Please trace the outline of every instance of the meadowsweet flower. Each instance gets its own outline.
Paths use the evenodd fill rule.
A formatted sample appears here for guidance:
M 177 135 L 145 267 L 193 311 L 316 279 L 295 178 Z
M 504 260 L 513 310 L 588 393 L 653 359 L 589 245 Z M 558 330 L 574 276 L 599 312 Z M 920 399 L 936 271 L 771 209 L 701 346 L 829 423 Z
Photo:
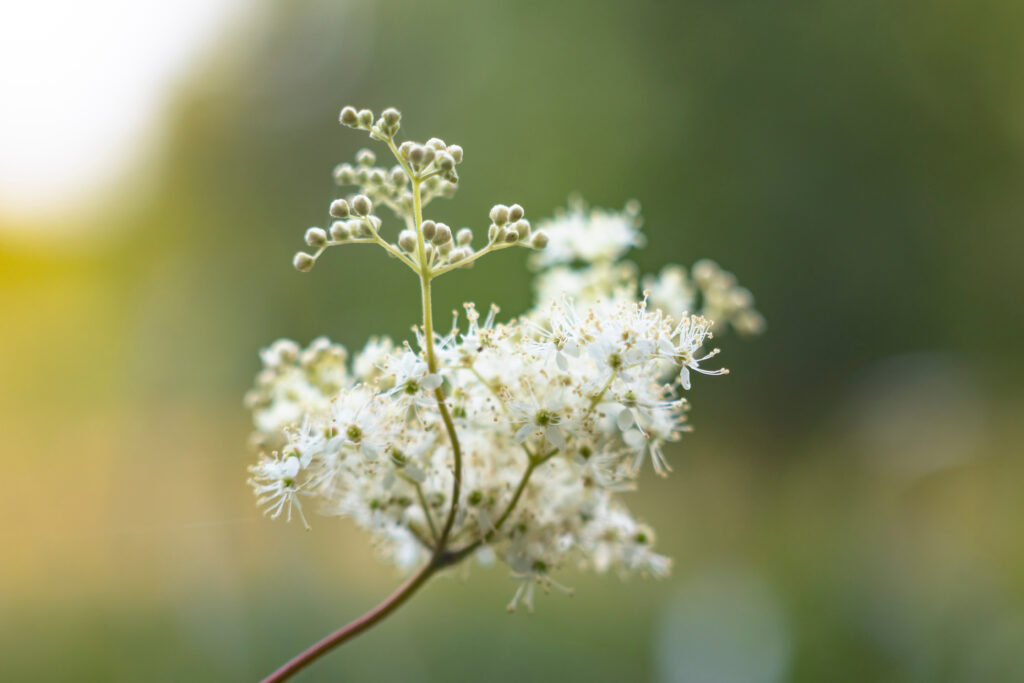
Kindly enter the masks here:
M 368 532 L 377 551 L 402 569 L 422 563 L 428 575 L 473 556 L 482 564 L 504 563 L 518 582 L 509 608 L 534 606 L 535 589 L 561 588 L 552 575 L 566 567 L 663 578 L 672 562 L 655 551 L 655 533 L 632 516 L 623 499 L 647 466 L 663 477 L 671 470 L 665 444 L 679 440 L 689 428 L 686 417 L 692 372 L 719 376 L 727 371 L 703 366 L 719 349 L 702 350 L 712 336 L 712 311 L 737 331 L 755 332 L 764 326 L 748 292 L 712 261 L 699 261 L 690 271 L 667 265 L 659 275 L 644 277 L 622 256 L 644 243 L 636 205 L 618 212 L 586 208 L 580 203 L 532 229 L 519 204 L 496 204 L 488 214 L 487 243 L 474 250 L 472 229 L 453 230 L 421 213 L 432 199 L 453 195 L 464 151 L 439 139 L 397 142 L 401 114 L 391 108 L 380 114 L 346 107 L 339 121 L 385 144 L 398 163 L 387 168 L 367 149 L 335 169 L 335 181 L 356 191 L 330 204 L 331 228 L 306 230 L 305 242 L 316 251 L 295 260 L 300 272 L 314 267 L 326 252 L 343 245 L 370 244 L 385 250 L 419 279 L 426 313 L 409 341 L 375 337 L 355 354 L 323 337 L 304 347 L 291 340 L 276 341 L 259 354 L 263 367 L 245 401 L 252 413 L 259 459 L 250 469 L 252 490 L 271 517 L 296 515 L 306 524 L 303 503 L 313 503 L 322 514 L 346 517 Z M 435 327 L 429 297 L 432 280 L 511 246 L 536 250 L 530 264 L 539 272 L 535 303 L 522 316 L 502 319 L 493 305 L 483 317 L 471 302 L 444 333 Z M 387 207 L 399 220 L 392 227 L 374 212 Z
M 702 316 L 691 315 L 684 316 L 673 332 L 674 346 L 671 351 L 672 357 L 680 366 L 679 378 L 683 388 L 687 390 L 691 389 L 690 376 L 691 370 L 707 375 L 718 375 L 727 374 L 728 370 L 723 368 L 715 370 L 711 370 L 700 367 L 700 363 L 718 354 L 721 349 L 715 348 L 703 356 L 698 355 L 706 340 L 712 338 L 711 322 Z
M 558 215 L 553 219 L 539 223 L 538 228 L 547 234 L 549 240 L 545 249 L 534 256 L 534 263 L 541 266 L 578 261 L 590 263 L 599 262 L 613 262 L 630 249 L 644 244 L 645 238 L 639 229 L 640 223 L 637 205 L 632 204 L 619 213 L 600 209 L 590 209 L 581 201 L 577 200 L 570 203 L 568 210 Z

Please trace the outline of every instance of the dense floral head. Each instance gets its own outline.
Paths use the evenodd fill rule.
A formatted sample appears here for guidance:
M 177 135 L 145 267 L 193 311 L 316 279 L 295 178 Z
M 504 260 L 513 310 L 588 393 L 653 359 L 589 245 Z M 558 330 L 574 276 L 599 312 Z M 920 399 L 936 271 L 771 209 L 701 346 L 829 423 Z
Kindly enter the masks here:
M 665 447 L 688 431 L 686 415 L 693 374 L 722 375 L 726 370 L 708 365 L 719 349 L 708 348 L 714 320 L 751 333 L 764 326 L 747 291 L 711 261 L 698 262 L 691 271 L 668 265 L 656 276 L 639 277 L 636 266 L 621 259 L 630 249 L 644 244 L 638 206 L 633 202 L 620 212 L 586 208 L 579 202 L 533 231 L 519 204 L 493 206 L 485 248 L 475 251 L 471 229 L 456 230 L 421 216 L 426 199 L 453 191 L 463 150 L 433 137 L 425 143 L 394 143 L 401 116 L 389 109 L 376 119 L 370 111 L 345 108 L 340 121 L 388 144 L 398 165 L 380 168 L 373 153 L 360 151 L 356 165 L 340 165 L 334 174 L 339 183 L 359 185 L 359 194 L 333 202 L 334 226 L 307 230 L 306 242 L 318 251 L 295 257 L 298 270 L 308 270 L 328 246 L 373 241 L 417 273 L 424 291 L 425 322 L 404 344 L 376 337 L 351 359 L 345 348 L 321 338 L 304 348 L 288 340 L 277 341 L 261 353 L 264 367 L 248 397 L 261 456 L 251 470 L 251 484 L 270 515 L 305 519 L 309 503 L 325 514 L 345 516 L 370 532 L 378 549 L 403 568 L 425 560 L 451 562 L 474 555 L 482 562 L 498 559 L 522 582 L 512 603 L 532 604 L 534 585 L 557 586 L 551 573 L 566 567 L 661 577 L 672 563 L 654 551 L 654 531 L 631 516 L 622 499 L 646 469 L 664 477 L 671 469 Z M 539 272 L 535 305 L 522 316 L 500 322 L 497 307 L 482 316 L 471 303 L 446 334 L 433 329 L 429 306 L 429 281 L 497 249 L 518 245 L 539 249 L 530 262 Z M 380 204 L 390 207 L 402 223 L 393 242 L 384 237 L 383 221 L 372 212 Z

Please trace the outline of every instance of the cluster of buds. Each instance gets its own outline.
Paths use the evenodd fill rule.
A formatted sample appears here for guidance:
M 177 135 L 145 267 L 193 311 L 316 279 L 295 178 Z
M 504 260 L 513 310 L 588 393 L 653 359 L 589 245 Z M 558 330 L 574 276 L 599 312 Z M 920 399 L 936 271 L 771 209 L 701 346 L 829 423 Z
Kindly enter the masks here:
M 734 274 L 721 268 L 717 263 L 709 259 L 702 259 L 692 266 L 690 276 L 701 294 L 704 315 L 716 321 L 727 322 L 739 333 L 749 335 L 761 334 L 765 327 L 765 319 L 754 307 L 754 297 L 748 288 L 740 286 Z
M 375 122 L 373 113 L 370 109 L 357 110 L 351 106 L 341 109 L 340 122 L 345 126 L 369 132 L 371 138 L 384 142 L 393 150 L 399 164 L 390 168 L 374 167 L 376 159 L 372 151 L 363 149 L 357 156 L 357 165 L 341 164 L 335 168 L 334 176 L 338 185 L 358 185 L 364 194 L 387 200 L 397 212 L 412 215 L 412 194 L 406 182 L 410 177 L 416 178 L 426 201 L 438 196 L 450 197 L 454 194 L 459 178 L 456 168 L 463 161 L 463 149 L 458 145 L 449 145 L 439 138 L 431 138 L 425 143 L 406 141 L 396 147 L 395 138 L 400 128 L 401 114 L 396 108 L 386 108 Z
M 329 247 L 348 243 L 369 242 L 383 242 L 379 235 L 381 220 L 373 214 L 373 202 L 366 196 L 361 194 L 353 196 L 350 200 L 340 199 L 334 200 L 330 207 L 330 216 L 338 220 L 333 221 L 327 229 L 315 226 L 307 229 L 305 233 L 305 243 L 315 250 L 312 254 L 301 251 L 296 253 L 293 259 L 294 268 L 302 272 L 307 272 L 312 269 L 320 255 Z
M 524 209 L 516 203 L 509 206 L 498 204 L 491 209 L 489 216 L 492 222 L 488 229 L 488 239 L 490 244 L 525 244 L 537 249 L 544 249 L 548 242 L 548 235 L 542 231 L 532 234 L 531 224 L 524 217 Z
M 422 218 L 422 209 L 435 197 L 453 195 L 458 182 L 456 167 L 463 159 L 463 148 L 435 137 L 422 144 L 410 141 L 396 143 L 395 137 L 400 129 L 401 115 L 396 108 L 387 108 L 376 120 L 371 110 L 345 107 L 339 116 L 342 125 L 368 131 L 371 138 L 385 143 L 397 162 L 389 168 L 378 166 L 376 153 L 368 149 L 358 150 L 354 164 L 342 163 L 334 168 L 334 179 L 341 186 L 357 186 L 359 193 L 332 201 L 329 214 L 335 221 L 325 228 L 311 227 L 306 231 L 305 242 L 314 252 L 299 251 L 294 257 L 293 266 L 303 272 L 308 272 L 328 247 L 358 242 L 376 243 L 421 275 L 433 277 L 456 267 L 470 267 L 476 259 L 488 252 L 511 246 L 522 246 L 540 250 L 548 244 L 548 236 L 542 231 L 534 232 L 520 205 L 496 205 L 491 211 L 487 246 L 478 252 L 472 247 L 473 233 L 469 227 L 454 231 L 444 223 Z M 375 204 L 388 207 L 406 225 L 391 243 L 380 234 L 382 220 L 373 213 Z

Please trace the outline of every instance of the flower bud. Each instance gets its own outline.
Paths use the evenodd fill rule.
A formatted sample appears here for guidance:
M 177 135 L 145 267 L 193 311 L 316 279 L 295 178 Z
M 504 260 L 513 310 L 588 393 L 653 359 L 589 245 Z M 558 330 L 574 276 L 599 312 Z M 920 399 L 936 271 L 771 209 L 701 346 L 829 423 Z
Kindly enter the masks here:
M 400 248 L 407 252 L 412 252 L 416 249 L 417 239 L 416 234 L 410 230 L 403 230 L 399 233 L 398 244 Z
M 492 222 L 499 226 L 503 226 L 508 222 L 509 216 L 509 207 L 499 204 L 493 207 L 490 212 L 490 218 Z
M 330 236 L 335 241 L 342 241 L 347 240 L 350 236 L 349 230 L 345 222 L 341 221 L 335 221 L 330 228 Z
M 445 151 L 439 154 L 437 161 L 438 168 L 445 172 L 449 172 L 453 170 L 455 166 L 455 162 L 453 157 Z
M 426 157 L 426 148 L 418 144 L 414 144 L 409 148 L 408 157 L 411 162 L 417 165 L 423 163 Z
M 444 141 L 438 138 L 431 138 L 426 142 L 426 146 L 435 150 L 436 151 L 443 151 L 447 149 L 447 146 Z
M 356 160 L 359 165 L 368 167 L 373 165 L 376 160 L 376 155 L 372 150 L 366 149 L 360 149 L 356 155 Z
M 305 240 L 306 244 L 312 247 L 317 248 L 324 246 L 327 242 L 327 232 L 318 227 L 310 227 L 305 234 Z
M 524 215 L 524 210 L 522 206 L 517 204 L 514 204 L 509 207 L 509 220 L 513 222 L 520 220 Z
M 511 229 L 516 233 L 519 240 L 525 240 L 529 238 L 531 230 L 530 224 L 526 219 L 521 219 L 512 224 Z
M 514 230 L 509 230 L 505 235 L 503 240 L 507 243 L 515 243 L 520 240 L 518 233 Z
M 384 185 L 386 181 L 386 177 L 382 169 L 377 168 L 370 171 L 368 178 L 368 183 L 375 185 Z
M 399 153 L 403 158 L 408 159 L 411 151 L 416 144 L 410 141 L 404 141 L 399 147 Z
M 370 225 L 366 220 L 354 219 L 349 222 L 349 229 L 355 236 L 363 238 L 370 237 L 373 233 Z
M 423 221 L 421 225 L 421 230 L 424 237 L 429 240 L 433 239 L 436 233 L 437 225 L 433 220 L 428 220 Z
M 358 112 L 358 121 L 359 125 L 363 127 L 368 128 L 373 125 L 374 116 L 372 111 L 368 109 L 363 109 Z
M 448 256 L 448 260 L 452 263 L 457 263 L 466 259 L 469 255 L 466 249 L 460 247 L 453 250 L 451 252 Z
M 343 199 L 335 199 L 330 206 L 330 216 L 337 218 L 347 218 L 350 214 L 350 208 L 347 202 Z
M 490 224 L 488 231 L 488 238 L 489 242 L 494 242 L 498 236 L 499 228 L 496 224 Z
M 406 184 L 408 180 L 407 176 L 401 166 L 394 166 L 389 173 L 389 180 L 393 186 L 402 187 Z
M 753 307 L 754 299 L 752 294 L 748 289 L 741 287 L 733 287 L 729 293 L 729 301 L 732 307 L 738 309 L 743 309 Z
M 353 183 L 354 177 L 354 170 L 350 164 L 346 163 L 343 163 L 336 166 L 333 172 L 335 182 L 340 185 L 348 185 Z
M 452 238 L 452 234 L 450 228 L 445 224 L 439 222 L 436 226 L 436 232 L 432 239 L 433 243 L 440 246 L 451 242 Z
M 451 145 L 447 147 L 447 152 L 451 155 L 455 162 L 457 164 L 461 163 L 463 158 L 463 148 L 458 145 Z
M 297 252 L 293 259 L 293 266 L 301 272 L 309 272 L 312 268 L 315 262 L 312 256 L 304 252 Z
M 532 246 L 537 249 L 544 249 L 547 245 L 549 241 L 548 235 L 544 231 L 539 231 L 534 233 L 531 241 Z
M 720 271 L 718 264 L 708 259 L 701 259 L 692 265 L 691 274 L 694 280 L 700 285 L 705 286 L 711 283 L 716 277 Z
M 340 113 L 339 120 L 341 124 L 350 127 L 356 127 L 359 122 L 358 114 L 355 108 L 351 106 L 345 106 Z
M 401 114 L 395 107 L 389 107 L 382 112 L 381 117 L 386 124 L 393 127 L 399 124 L 401 118 Z
M 355 214 L 362 216 L 368 216 L 372 211 L 372 203 L 369 198 L 364 195 L 357 195 L 352 202 L 352 208 Z
M 436 151 L 431 147 L 424 147 L 424 156 L 423 161 L 424 165 L 429 165 L 434 159 L 436 155 Z
M 298 358 L 300 351 L 298 344 L 291 340 L 287 339 L 281 339 L 274 342 L 269 349 L 269 357 L 275 361 L 272 365 L 287 364 L 294 363 Z
M 473 236 L 473 231 L 469 228 L 463 228 L 458 231 L 456 236 L 456 240 L 459 245 L 466 245 L 472 242 Z

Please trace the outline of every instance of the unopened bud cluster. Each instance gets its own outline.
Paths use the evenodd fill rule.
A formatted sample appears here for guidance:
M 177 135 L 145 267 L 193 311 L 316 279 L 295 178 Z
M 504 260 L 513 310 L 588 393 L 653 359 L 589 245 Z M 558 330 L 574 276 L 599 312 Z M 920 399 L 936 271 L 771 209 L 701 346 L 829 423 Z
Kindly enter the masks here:
M 315 503 L 324 514 L 348 517 L 371 534 L 377 548 L 401 567 L 427 561 L 445 566 L 472 556 L 503 561 L 520 582 L 510 606 L 532 605 L 535 586 L 557 587 L 553 573 L 568 567 L 650 576 L 666 576 L 672 562 L 655 551 L 655 532 L 628 512 L 621 493 L 635 488 L 643 468 L 664 476 L 671 470 L 666 445 L 687 433 L 687 400 L 695 375 L 725 375 L 726 369 L 714 366 L 713 320 L 751 334 L 764 327 L 749 292 L 711 261 L 698 261 L 690 271 L 667 265 L 658 276 L 641 277 L 624 254 L 644 243 L 638 207 L 634 202 L 621 211 L 590 210 L 581 203 L 534 227 L 519 204 L 497 204 L 490 210 L 485 242 L 474 246 L 474 230 L 422 217 L 425 204 L 455 187 L 462 149 L 433 137 L 425 143 L 396 142 L 402 116 L 392 108 L 379 114 L 346 106 L 339 121 L 383 143 L 397 164 L 385 169 L 368 149 L 334 171 L 339 184 L 356 186 L 356 193 L 331 202 L 329 225 L 306 230 L 307 250 L 295 255 L 294 267 L 307 272 L 330 246 L 372 242 L 413 270 L 421 284 L 425 319 L 405 343 L 374 337 L 352 359 L 344 348 L 321 337 L 304 349 L 290 340 L 277 341 L 262 353 L 263 369 L 246 401 L 253 414 L 260 459 L 251 469 L 251 484 L 271 516 L 304 517 L 303 503 Z M 525 314 L 499 323 L 495 307 L 482 317 L 472 303 L 446 332 L 434 330 L 429 294 L 432 279 L 474 262 L 487 253 L 514 246 L 536 249 L 530 265 L 538 271 L 535 306 Z M 400 223 L 386 230 L 375 209 L 388 206 Z
M 328 213 L 334 221 L 325 227 L 312 227 L 306 231 L 305 242 L 313 250 L 297 252 L 292 261 L 298 271 L 309 272 L 328 247 L 349 243 L 375 242 L 424 277 L 431 278 L 459 266 L 471 266 L 476 259 L 488 252 L 511 246 L 544 249 L 549 238 L 542 232 L 533 232 L 521 205 L 497 205 L 491 210 L 487 244 L 477 252 L 473 245 L 473 231 L 466 227 L 454 230 L 444 223 L 422 218 L 423 210 L 433 198 L 453 196 L 459 180 L 456 168 L 463 160 L 463 148 L 435 137 L 421 143 L 411 141 L 397 142 L 396 137 L 400 129 L 401 115 L 395 108 L 385 109 L 378 118 L 371 110 L 346 107 L 341 111 L 340 121 L 343 125 L 368 132 L 371 138 L 384 143 L 396 163 L 389 167 L 377 165 L 377 155 L 370 149 L 358 150 L 354 163 L 340 163 L 334 170 L 335 181 L 342 186 L 356 186 L 356 194 L 333 200 Z M 376 206 L 386 206 L 404 224 L 392 241 L 381 234 L 382 221 L 374 212 Z

